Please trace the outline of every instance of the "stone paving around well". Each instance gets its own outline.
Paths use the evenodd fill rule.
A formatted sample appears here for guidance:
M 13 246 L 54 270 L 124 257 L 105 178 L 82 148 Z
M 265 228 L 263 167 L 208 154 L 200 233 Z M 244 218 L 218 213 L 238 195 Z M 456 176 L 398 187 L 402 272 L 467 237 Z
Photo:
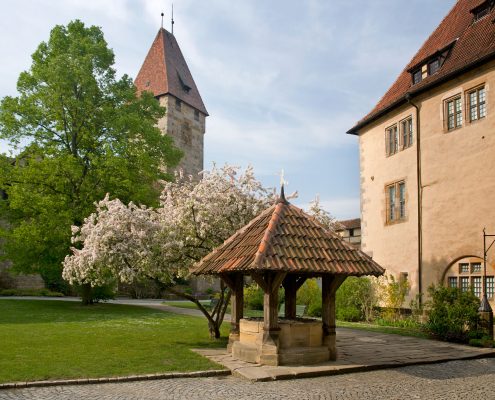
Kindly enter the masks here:
M 338 357 L 337 361 L 305 366 L 282 366 L 276 367 L 256 365 L 234 359 L 223 349 L 203 350 L 199 349 L 195 351 L 230 369 L 234 375 L 255 381 L 262 381 L 341 374 L 359 371 L 438 362 L 463 359 L 495 357 L 495 350 L 472 347 L 450 343 L 390 334 L 385 334 L 345 328 L 337 328 L 337 345 Z
M 189 400 L 246 399 L 271 399 L 298 400 L 313 399 L 348 400 L 352 399 L 367 400 L 375 399 L 386 400 L 403 400 L 416 399 L 439 400 L 495 400 L 493 384 L 495 380 L 495 359 L 480 359 L 467 361 L 457 361 L 438 364 L 414 366 L 384 370 L 316 378 L 252 383 L 246 380 L 233 377 L 173 379 L 126 383 L 67 386 L 5 390 L 0 390 L 0 400 L 132 400 L 185 399 Z

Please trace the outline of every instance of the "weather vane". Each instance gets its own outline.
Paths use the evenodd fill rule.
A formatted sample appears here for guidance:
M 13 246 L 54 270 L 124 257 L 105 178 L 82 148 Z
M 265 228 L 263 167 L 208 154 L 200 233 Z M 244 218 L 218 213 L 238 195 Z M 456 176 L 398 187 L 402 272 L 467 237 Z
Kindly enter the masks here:
M 282 187 L 289 184 L 289 182 L 285 180 L 285 178 L 284 169 L 282 169 L 280 173 L 280 186 Z
M 165 13 L 161 12 L 161 27 L 163 30 L 163 22 L 164 14 Z

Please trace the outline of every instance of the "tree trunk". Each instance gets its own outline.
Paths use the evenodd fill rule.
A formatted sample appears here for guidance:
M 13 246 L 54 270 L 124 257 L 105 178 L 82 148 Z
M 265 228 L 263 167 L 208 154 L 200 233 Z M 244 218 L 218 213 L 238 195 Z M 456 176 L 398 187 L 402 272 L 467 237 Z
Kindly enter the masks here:
M 92 293 L 92 289 L 90 284 L 82 284 L 81 287 L 81 292 L 82 304 L 85 305 L 92 305 L 93 303 Z

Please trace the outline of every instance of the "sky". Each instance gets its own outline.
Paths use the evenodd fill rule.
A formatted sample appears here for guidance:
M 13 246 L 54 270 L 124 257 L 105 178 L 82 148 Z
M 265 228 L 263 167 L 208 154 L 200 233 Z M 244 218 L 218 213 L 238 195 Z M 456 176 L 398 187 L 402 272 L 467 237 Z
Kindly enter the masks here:
M 280 172 L 284 168 L 287 192 L 298 191 L 299 196 L 293 203 L 305 207 L 317 195 L 325 209 L 340 220 L 360 217 L 359 190 L 359 160 L 358 137 L 345 133 L 376 104 L 429 35 L 454 4 L 455 0 L 214 0 L 174 0 L 174 32 L 209 113 L 206 123 L 205 146 L 205 168 L 226 163 L 244 167 L 252 165 L 258 178 L 268 187 L 279 186 Z M 135 77 L 160 26 L 160 13 L 165 12 L 164 28 L 170 30 L 171 0 L 2 0 L 0 19 L 0 97 L 16 95 L 16 84 L 19 73 L 30 68 L 32 54 L 40 42 L 48 40 L 50 29 L 78 18 L 88 25 L 101 26 L 109 46 L 115 51 L 117 72 Z M 7 143 L 0 141 L 0 152 L 8 151 Z

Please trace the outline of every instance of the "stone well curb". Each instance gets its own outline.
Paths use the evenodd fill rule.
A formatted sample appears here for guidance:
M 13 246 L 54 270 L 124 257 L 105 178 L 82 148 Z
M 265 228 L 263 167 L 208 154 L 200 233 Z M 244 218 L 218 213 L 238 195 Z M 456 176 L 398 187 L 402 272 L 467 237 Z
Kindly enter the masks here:
M 136 375 L 117 377 L 89 378 L 61 380 L 49 380 L 25 382 L 17 382 L 0 384 L 0 390 L 5 389 L 15 389 L 20 388 L 43 387 L 69 385 L 100 384 L 103 383 L 115 383 L 164 379 L 189 378 L 227 376 L 231 376 L 231 370 L 211 370 L 209 371 L 199 371 L 176 373 L 161 373 L 141 375 Z

